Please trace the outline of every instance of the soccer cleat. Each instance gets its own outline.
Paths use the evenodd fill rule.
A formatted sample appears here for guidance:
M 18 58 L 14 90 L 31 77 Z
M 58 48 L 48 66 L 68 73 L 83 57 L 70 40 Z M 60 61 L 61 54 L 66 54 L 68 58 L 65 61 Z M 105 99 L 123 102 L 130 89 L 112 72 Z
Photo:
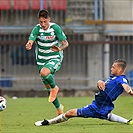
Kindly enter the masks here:
M 49 99 L 48 101 L 52 103 L 56 98 L 57 94 L 59 90 L 59 89 L 56 85 L 56 87 L 50 90 L 50 94 Z
M 63 112 L 64 108 L 64 107 L 61 103 L 60 106 L 57 110 L 57 114 L 59 115 L 65 113 Z
M 49 125 L 49 122 L 48 121 L 44 119 L 45 120 L 35 122 L 35 126 L 44 126 Z
M 133 120 L 131 119 L 129 120 L 128 120 L 127 124 L 129 125 L 133 125 Z

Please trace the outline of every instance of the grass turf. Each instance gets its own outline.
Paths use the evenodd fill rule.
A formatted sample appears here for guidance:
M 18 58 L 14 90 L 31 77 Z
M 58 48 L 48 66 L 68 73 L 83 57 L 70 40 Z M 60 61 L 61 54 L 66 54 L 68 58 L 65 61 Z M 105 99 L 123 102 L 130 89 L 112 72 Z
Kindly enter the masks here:
M 2 112 L 0 112 L 0 133 L 133 133 L 133 126 L 119 123 L 111 122 L 104 120 L 88 118 L 74 118 L 70 119 L 66 122 L 58 124 L 48 126 L 38 127 L 34 126 L 34 122 L 45 118 L 48 119 L 55 117 L 57 115 L 53 105 L 49 103 L 48 102 L 47 98 L 21 98 L 15 99 L 7 98 L 7 108 Z M 128 119 L 132 117 L 133 113 L 132 106 L 133 108 L 132 101 L 132 97 L 128 96 L 122 96 L 118 98 L 118 99 L 115 103 L 115 110 L 112 112 Z M 65 111 L 66 111 L 72 108 L 79 108 L 88 104 L 90 104 L 93 99 L 93 97 L 69 97 L 67 98 L 60 98 L 60 101 L 63 103 L 65 107 Z

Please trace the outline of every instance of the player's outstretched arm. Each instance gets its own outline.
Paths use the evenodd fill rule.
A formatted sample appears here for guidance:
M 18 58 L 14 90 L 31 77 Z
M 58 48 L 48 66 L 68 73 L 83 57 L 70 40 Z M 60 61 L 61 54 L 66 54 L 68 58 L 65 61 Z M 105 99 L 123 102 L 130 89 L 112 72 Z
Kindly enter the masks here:
M 125 91 L 129 94 L 133 96 L 133 92 L 132 88 L 128 85 L 126 84 L 122 84 L 123 87 Z

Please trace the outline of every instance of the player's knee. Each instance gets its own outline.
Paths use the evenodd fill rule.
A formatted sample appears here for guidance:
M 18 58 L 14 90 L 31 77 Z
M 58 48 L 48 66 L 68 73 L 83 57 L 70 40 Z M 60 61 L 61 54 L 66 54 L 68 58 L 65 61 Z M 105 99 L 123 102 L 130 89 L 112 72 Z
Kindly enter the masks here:
M 48 75 L 49 73 L 50 75 L 50 70 L 47 68 L 42 68 L 40 72 L 41 76 L 44 77 Z
M 75 109 L 70 109 L 72 110 L 67 111 L 65 115 L 68 119 L 69 118 L 72 117 L 77 116 L 77 110 Z
M 70 110 L 65 113 L 65 117 L 69 118 L 73 115 L 72 114 Z

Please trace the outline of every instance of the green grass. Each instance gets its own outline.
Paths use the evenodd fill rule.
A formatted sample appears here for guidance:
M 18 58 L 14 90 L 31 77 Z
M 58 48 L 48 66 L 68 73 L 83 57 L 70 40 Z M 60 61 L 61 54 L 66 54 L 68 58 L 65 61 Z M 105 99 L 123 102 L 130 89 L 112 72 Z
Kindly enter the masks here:
M 49 119 L 54 117 L 56 116 L 56 112 L 53 105 L 49 103 L 48 104 L 47 98 L 19 98 L 15 100 L 16 99 L 7 98 L 7 108 L 2 112 L 0 112 L 0 133 L 133 133 L 133 126 L 119 123 L 111 122 L 104 120 L 88 118 L 73 118 L 66 122 L 58 124 L 48 126 L 40 127 L 35 127 L 34 124 L 35 121 L 41 120 L 45 118 Z M 121 96 L 115 103 L 115 110 L 112 112 L 128 119 L 132 118 L 133 113 L 132 107 L 132 97 L 125 96 Z M 60 98 L 60 100 L 65 106 L 65 111 L 72 108 L 79 108 L 85 105 L 90 104 L 93 98 L 94 97 L 78 97 L 80 98 L 74 97 L 72 98 L 70 97 L 66 98 Z

